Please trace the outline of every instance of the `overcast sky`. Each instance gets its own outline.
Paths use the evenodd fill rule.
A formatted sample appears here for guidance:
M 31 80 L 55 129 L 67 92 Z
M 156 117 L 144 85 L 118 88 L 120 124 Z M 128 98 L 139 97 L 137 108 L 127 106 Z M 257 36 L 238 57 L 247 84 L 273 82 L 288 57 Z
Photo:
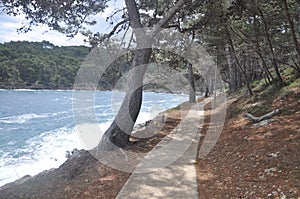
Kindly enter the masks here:
M 41 41 L 46 40 L 54 44 L 59 46 L 80 45 L 88 45 L 84 41 L 84 36 L 80 34 L 71 39 L 60 33 L 56 31 L 50 30 L 46 25 L 41 25 L 37 27 L 33 27 L 33 30 L 27 33 L 18 33 L 17 30 L 18 28 L 22 27 L 22 23 L 26 23 L 24 15 L 20 15 L 15 17 L 4 14 L 0 14 L 0 43 L 3 43 L 13 41 Z M 97 24 L 89 28 L 91 30 L 94 32 L 106 33 L 111 30 L 111 26 L 105 21 L 106 17 L 110 15 L 116 8 L 119 8 L 124 4 L 119 1 L 111 1 L 109 8 L 106 9 L 104 13 L 99 14 L 95 17 Z

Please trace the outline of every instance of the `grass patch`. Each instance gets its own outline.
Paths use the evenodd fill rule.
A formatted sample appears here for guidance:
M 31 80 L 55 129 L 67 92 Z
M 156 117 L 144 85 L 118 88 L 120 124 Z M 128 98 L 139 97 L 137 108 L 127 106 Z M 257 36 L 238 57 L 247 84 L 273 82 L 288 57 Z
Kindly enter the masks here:
M 235 118 L 243 112 L 243 109 L 241 108 L 237 108 L 239 107 L 232 109 L 229 111 L 229 117 L 231 118 Z
M 286 116 L 286 115 L 290 115 L 294 113 L 294 111 L 284 107 L 284 108 L 281 109 L 281 113 L 279 114 Z
M 267 85 L 264 79 L 258 80 L 251 82 L 251 86 L 255 94 L 250 98 L 244 99 L 242 105 L 233 109 L 229 111 L 229 117 L 234 118 L 241 114 L 246 112 L 258 117 L 268 113 L 273 110 L 272 106 L 273 100 L 279 97 L 284 100 L 286 96 L 287 97 L 291 95 L 296 99 L 300 99 L 300 95 L 294 95 L 294 89 L 296 88 L 300 89 L 300 77 L 295 76 L 295 71 L 291 67 L 283 66 L 281 68 L 281 73 L 283 77 L 284 81 L 284 85 L 278 87 L 278 82 L 274 82 L 270 85 Z M 293 113 L 287 108 L 283 108 L 281 114 L 285 115 L 289 115 Z M 256 105 L 253 104 L 258 102 L 263 102 Z M 245 89 L 245 87 L 242 88 Z
M 264 105 L 256 105 L 258 106 L 254 106 L 246 109 L 245 111 L 253 115 L 259 117 L 257 116 L 261 116 L 268 113 L 272 111 L 272 108 L 268 106 Z
M 168 113 L 178 110 L 182 109 L 180 107 L 180 105 L 179 104 L 178 106 L 171 108 L 165 111 Z
M 293 93 L 295 91 L 291 91 L 295 89 L 300 89 L 300 78 L 299 78 L 297 79 L 296 79 L 290 84 L 281 89 L 280 95 L 282 98 L 289 95 Z M 294 96 L 296 99 L 300 99 L 300 96 L 296 96 L 298 95 Z
M 287 86 L 286 88 L 290 90 L 290 89 L 299 88 L 300 88 L 300 78 L 297 79 Z
M 274 84 L 268 87 L 263 91 L 259 94 L 257 96 L 257 100 L 272 101 L 278 94 L 280 90 L 280 88 L 279 88 L 275 85 Z
M 280 71 L 286 85 L 289 85 L 293 83 L 297 78 L 297 76 L 295 72 L 295 68 L 294 70 L 293 68 L 288 66 L 284 66 Z
M 165 111 L 168 113 L 178 110 L 180 110 L 184 107 L 188 106 L 191 104 L 189 102 L 185 102 L 183 103 L 178 105 L 178 106 L 171 108 Z
M 260 79 L 262 80 L 257 80 L 252 82 L 251 84 L 251 88 L 252 87 L 254 92 L 258 92 L 263 90 L 264 89 L 268 86 L 265 81 L 264 79 Z
M 254 92 L 258 92 L 258 94 L 254 96 L 254 97 L 253 101 L 260 100 L 271 100 L 278 96 L 277 94 L 279 94 L 295 88 L 300 88 L 300 79 L 298 75 L 296 74 L 294 69 L 288 66 L 281 66 L 280 71 L 281 74 L 283 79 L 284 79 L 284 83 L 285 87 L 281 87 L 275 86 L 276 82 L 272 82 L 274 83 L 270 85 L 267 85 L 264 79 L 258 80 L 253 81 L 251 84 L 252 87 Z

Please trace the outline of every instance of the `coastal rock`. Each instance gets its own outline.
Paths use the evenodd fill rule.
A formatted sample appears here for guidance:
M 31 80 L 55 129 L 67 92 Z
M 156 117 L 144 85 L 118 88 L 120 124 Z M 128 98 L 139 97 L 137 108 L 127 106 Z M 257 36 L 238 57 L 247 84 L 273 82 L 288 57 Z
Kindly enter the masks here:
M 32 179 L 32 176 L 28 175 L 25 175 L 25 176 L 13 182 L 7 184 L 2 187 L 0 187 L 0 190 L 13 186 L 25 183 L 27 181 L 30 179 Z

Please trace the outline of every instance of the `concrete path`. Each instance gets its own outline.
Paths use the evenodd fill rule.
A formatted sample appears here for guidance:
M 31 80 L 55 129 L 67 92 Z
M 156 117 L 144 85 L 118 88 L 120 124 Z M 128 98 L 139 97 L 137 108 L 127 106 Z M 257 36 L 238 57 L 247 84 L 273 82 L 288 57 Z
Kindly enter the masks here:
M 202 102 L 195 104 L 181 122 L 181 124 L 155 146 L 144 158 L 138 165 L 133 173 L 127 181 L 116 198 L 121 199 L 154 199 L 161 198 L 165 199 L 170 198 L 181 198 L 189 199 L 198 198 L 197 176 L 194 164 L 197 158 L 198 144 L 200 137 L 201 128 L 203 123 L 204 115 L 204 105 L 208 103 L 211 99 L 207 99 Z

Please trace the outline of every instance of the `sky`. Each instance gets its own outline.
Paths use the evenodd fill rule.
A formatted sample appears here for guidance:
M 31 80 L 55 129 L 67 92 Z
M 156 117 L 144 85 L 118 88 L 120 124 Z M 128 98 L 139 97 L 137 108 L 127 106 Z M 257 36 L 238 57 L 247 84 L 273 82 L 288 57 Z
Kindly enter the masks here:
M 41 25 L 33 28 L 33 30 L 27 33 L 18 33 L 17 29 L 21 27 L 23 23 L 27 24 L 26 23 L 25 15 L 9 16 L 4 13 L 0 14 L 0 43 L 3 43 L 13 41 L 41 41 L 45 40 L 50 42 L 58 46 L 68 46 L 89 45 L 83 41 L 85 37 L 82 35 L 80 33 L 73 38 L 69 38 L 62 34 L 57 31 L 51 30 L 45 25 Z M 93 32 L 108 33 L 113 28 L 106 21 L 106 17 L 110 15 L 115 9 L 120 8 L 124 5 L 123 1 L 118 0 L 116 1 L 110 1 L 109 6 L 104 12 L 93 17 L 97 20 L 97 24 L 88 28 Z

